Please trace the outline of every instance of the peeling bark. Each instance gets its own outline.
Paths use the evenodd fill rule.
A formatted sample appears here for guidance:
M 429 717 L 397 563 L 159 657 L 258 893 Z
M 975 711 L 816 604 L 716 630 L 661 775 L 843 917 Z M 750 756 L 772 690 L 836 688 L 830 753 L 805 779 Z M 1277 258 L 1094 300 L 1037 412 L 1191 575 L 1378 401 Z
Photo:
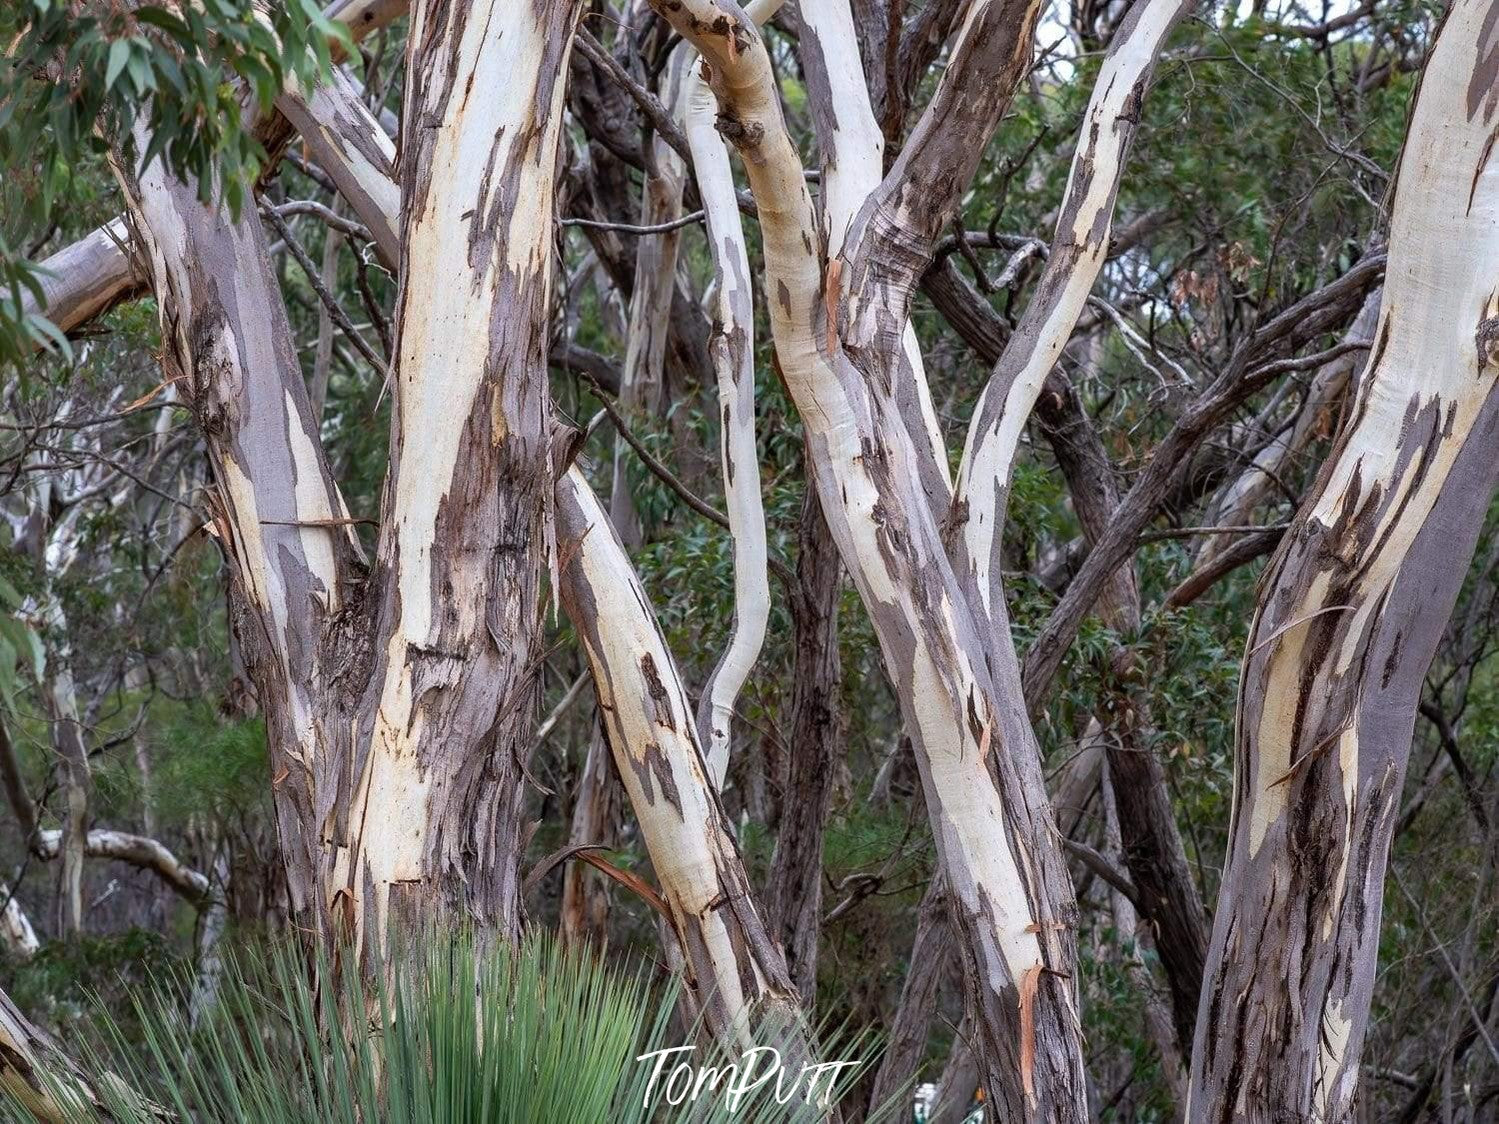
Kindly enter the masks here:
M 782 372 L 807 429 L 812 472 L 835 540 L 868 608 L 916 748 L 941 859 L 949 881 L 972 1000 L 982 1012 L 995 1101 L 1014 1118 L 1083 1119 L 1086 1109 L 1073 991 L 1066 870 L 1049 829 L 1038 759 L 1025 763 L 1041 796 L 1031 807 L 1002 800 L 985 766 L 994 746 L 996 695 L 981 645 L 921 485 L 920 461 L 882 365 L 873 379 L 857 370 L 839 343 L 840 268 L 823 269 L 819 234 L 798 158 L 787 137 L 765 49 L 747 16 L 729 3 L 663 3 L 656 10 L 702 51 L 721 107 L 720 128 L 740 151 L 759 206 L 772 322 Z M 999 30 L 999 4 L 970 19 L 961 71 L 992 66 L 1001 80 L 1028 50 L 1032 8 L 1021 25 Z M 921 150 L 971 167 L 978 155 L 954 156 L 957 141 L 938 125 Z M 1014 83 L 997 94 L 984 85 L 983 110 L 996 118 Z M 907 312 L 902 298 L 888 338 L 898 345 Z M 998 768 L 1015 779 L 1007 745 Z M 1028 982 L 1033 996 L 1022 1013 L 1021 987 Z M 966 122 L 969 112 L 952 106 L 950 90 L 946 107 Z M 959 187 L 936 193 L 952 202 Z
M 19 959 L 27 959 L 39 950 L 40 944 L 34 928 L 11 887 L 0 881 L 0 899 L 5 903 L 0 912 L 0 940 L 11 955 Z
M 117 218 L 76 242 L 53 254 L 40 263 L 42 271 L 37 279 L 46 299 L 39 304 L 29 290 L 23 290 L 22 311 L 24 315 L 44 315 L 66 332 L 73 330 L 140 292 L 145 281 L 134 272 L 128 252 L 129 230 L 124 218 Z
M 1189 1118 L 1195 1121 L 1345 1120 L 1351 1118 L 1375 972 L 1385 869 L 1423 680 L 1467 569 L 1499 472 L 1499 402 L 1490 345 L 1499 304 L 1493 273 L 1499 258 L 1499 169 L 1490 161 L 1499 75 L 1493 63 L 1497 8 L 1480 0 L 1458 0 L 1437 35 L 1415 102 L 1395 190 L 1384 297 L 1367 372 L 1326 465 L 1268 569 L 1245 656 L 1237 718 L 1235 800 L 1228 859 L 1210 948 L 1191 1073 Z
M 599 706 L 620 775 L 633 807 L 680 945 L 687 987 L 710 1032 L 723 1041 L 744 1040 L 752 1025 L 764 1021 L 783 1031 L 799 1027 L 798 1000 L 777 944 L 760 917 L 732 833 L 710 779 L 685 689 L 628 557 L 580 471 L 575 466 L 557 485 L 557 527 L 562 560 L 560 594 L 588 658 Z
M 46 299 L 40 306 L 28 290 L 23 290 L 23 314 L 43 314 L 66 333 L 74 331 L 121 303 L 143 293 L 151 280 L 133 259 L 129 223 L 123 215 L 45 259 L 41 264 L 46 273 L 38 278 Z M 354 122 L 353 107 L 339 86 L 348 86 L 347 76 L 340 71 L 335 73 L 334 88 L 305 100 L 290 90 L 276 104 L 317 119 L 321 125 L 313 139 L 315 152 L 335 151 L 343 158 L 362 150 L 372 151 L 373 138 L 352 143 L 350 138 L 327 134 L 329 122 Z M 345 20 L 355 42 L 404 15 L 410 0 L 332 0 L 323 13 L 330 18 Z M 255 133 L 271 157 L 262 173 L 262 179 L 272 173 L 291 134 L 290 119 L 274 113 L 255 121 Z M 336 180 L 342 190 L 347 174 Z
M 417 14 L 411 34 L 403 151 L 403 279 L 399 298 L 394 427 L 384 526 L 375 571 L 366 581 L 344 507 L 327 471 L 258 224 L 227 219 L 200 206 L 159 167 L 119 170 L 140 232 L 149 248 L 170 360 L 186 373 L 225 503 L 224 540 L 237 568 L 247 660 L 255 667 L 271 741 L 279 826 L 294 911 L 311 914 L 316 929 L 383 932 L 389 915 L 418 918 L 455 907 L 504 934 L 518 934 L 522 779 L 535 694 L 543 559 L 548 556 L 552 469 L 546 370 L 552 195 L 574 5 L 556 0 L 486 36 L 489 4 Z M 467 263 L 452 284 L 433 288 L 426 279 L 453 275 L 454 263 Z M 475 87 L 502 93 L 470 98 Z
M 1165 37 L 1191 4 L 1191 0 L 1147 0 L 1132 7 L 1103 64 L 1083 120 L 1082 134 L 1072 162 L 1067 191 L 1044 273 L 1014 333 L 997 362 L 973 415 L 959 473 L 952 523 L 961 529 L 962 555 L 970 571 L 967 576 L 992 627 L 1009 634 L 1003 607 L 1000 549 L 1008 485 L 1021 433 L 1043 384 L 1066 345 L 1107 254 L 1115 200 L 1147 85 Z
M 61 1124 L 76 1119 L 102 1102 L 83 1074 L 64 1054 L 51 1037 L 25 1019 L 5 992 L 0 990 L 0 1087 L 43 1124 Z

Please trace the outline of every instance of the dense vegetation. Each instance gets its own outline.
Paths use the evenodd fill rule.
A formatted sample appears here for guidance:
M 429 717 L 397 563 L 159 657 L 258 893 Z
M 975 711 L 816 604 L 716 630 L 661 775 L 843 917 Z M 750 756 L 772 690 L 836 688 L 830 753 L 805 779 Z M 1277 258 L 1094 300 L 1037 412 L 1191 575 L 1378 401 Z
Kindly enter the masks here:
M 227 516 L 193 411 L 174 387 L 147 273 L 99 315 L 60 331 L 38 303 L 41 261 L 112 220 L 123 208 L 108 153 L 144 114 L 178 172 L 240 216 L 261 216 L 326 452 L 365 554 L 375 558 L 395 397 L 388 384 L 399 276 L 302 142 L 238 124 L 245 85 L 264 114 L 290 74 L 313 82 L 333 45 L 373 111 L 398 127 L 407 61 L 404 16 L 356 43 L 309 8 L 277 5 L 273 34 L 229 3 L 132 10 L 38 2 L 0 15 L 12 52 L 1 93 L 0 350 L 7 362 L 0 405 L 0 686 L 8 814 L 0 817 L 0 985 L 31 1020 L 100 1059 L 172 1029 L 141 997 L 176 979 L 184 1011 L 228 948 L 281 947 L 296 926 L 275 828 L 274 767 L 226 562 Z M 1441 5 L 1381 0 L 1350 8 L 1269 2 L 1191 12 L 1161 53 L 1117 199 L 1110 256 L 1061 361 L 1116 500 L 1260 325 L 1382 250 L 1407 116 Z M 1304 348 L 1324 362 L 1286 368 L 1197 439 L 1135 545 L 1136 619 L 1098 607 L 1082 625 L 1033 715 L 1079 902 L 1078 984 L 1093 1108 L 1101 1120 L 1170 1120 L 1180 1111 L 1182 1054 L 1170 1024 L 1170 990 L 1150 926 L 1138 919 L 1108 779 L 1097 782 L 1101 717 L 1127 715 L 1132 749 L 1160 761 L 1195 892 L 1211 916 L 1230 839 L 1236 699 L 1262 568 L 1311 487 L 1354 394 L 1329 372 L 1364 364 L 1355 316 L 1362 297 Z M 556 417 L 584 434 L 576 456 L 599 495 L 628 493 L 640 535 L 630 554 L 693 700 L 726 647 L 735 618 L 735 557 L 717 455 L 722 418 L 704 341 L 689 338 L 716 276 L 701 221 L 682 223 L 671 285 L 693 313 L 673 313 L 652 361 L 656 394 L 620 393 L 646 343 L 628 290 L 646 246 L 668 235 L 640 231 L 642 184 L 663 147 L 603 66 L 572 59 L 554 236 L 551 393 Z M 822 799 L 815 985 L 804 998 L 820 1020 L 889 1033 L 904 1004 L 925 895 L 938 867 L 922 783 L 874 631 L 852 582 L 838 586 L 830 768 L 799 766 L 792 710 L 805 677 L 794 607 L 808 481 L 801 421 L 778 371 L 765 286 L 755 286 L 756 435 L 772 578 L 768 637 L 737 704 L 723 802 L 753 887 L 790 886 L 775 860 L 783 825 Z M 1499 1104 L 1499 682 L 1495 681 L 1498 521 L 1491 519 L 1426 683 L 1390 855 L 1372 1018 L 1363 1053 L 1360 1120 L 1489 1120 Z M 1030 66 L 911 308 L 939 422 L 956 451 L 994 358 L 1037 288 L 1096 71 L 1128 5 L 1082 1 L 1047 9 Z M 593 838 L 573 826 L 599 718 L 580 637 L 549 600 L 524 782 L 525 910 L 531 926 L 606 942 L 610 957 L 665 965 L 651 859 L 610 763 Z M 1022 664 L 1094 542 L 1057 451 L 1060 401 L 1031 419 L 1012 475 L 1003 556 L 1010 621 Z M 665 97 L 669 30 L 642 5 L 592 4 L 582 24 L 640 85 Z M 921 1026 L 921 1079 L 964 1089 L 964 996 L 957 959 L 943 951 Z M 155 839 L 203 884 L 165 877 L 160 864 L 93 848 L 82 874 L 82 928 L 74 932 L 59 871 L 75 790 L 88 828 Z M 797 5 L 787 5 L 765 31 L 789 130 L 810 170 L 820 161 Z M 939 79 L 946 56 L 935 47 L 901 100 L 889 96 L 888 163 Z M 614 1033 L 627 1048 L 654 1014 L 638 984 L 609 978 Z M 890 9 L 939 24 L 938 49 L 963 5 L 927 0 Z M 977 301 L 978 318 L 955 323 L 953 289 Z M 759 227 L 745 216 L 753 273 L 762 273 Z M 86 769 L 68 754 L 66 728 L 81 738 Z M 564 882 L 587 908 L 565 919 Z M 557 855 L 582 843 L 597 867 Z M 235 966 L 225 996 L 250 999 Z

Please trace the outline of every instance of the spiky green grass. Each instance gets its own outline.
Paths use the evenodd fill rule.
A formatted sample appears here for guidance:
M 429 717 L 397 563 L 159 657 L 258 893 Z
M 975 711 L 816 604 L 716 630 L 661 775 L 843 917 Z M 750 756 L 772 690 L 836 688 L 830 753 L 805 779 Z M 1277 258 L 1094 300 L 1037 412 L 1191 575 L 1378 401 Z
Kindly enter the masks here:
M 751 1091 L 731 1112 L 727 1073 L 715 1090 L 705 1084 L 698 1099 L 667 1104 L 665 1078 L 679 1058 L 672 1057 L 647 1097 L 653 1066 L 638 1056 L 682 1044 L 674 1031 L 675 983 L 655 980 L 645 971 L 606 964 L 590 949 L 568 949 L 546 936 L 531 937 L 517 951 L 503 945 L 482 951 L 467 934 L 424 941 L 418 954 L 393 957 L 383 984 L 370 989 L 346 973 L 342 985 L 317 987 L 311 980 L 333 978 L 325 957 L 310 971 L 293 949 L 232 956 L 213 1013 L 196 1028 L 187 1025 L 181 980 L 138 997 L 132 1019 L 113 1019 L 101 1010 L 95 1017 L 105 1049 L 84 1047 L 80 1059 L 106 1103 L 104 1111 L 79 1111 L 76 1124 L 157 1124 L 163 1109 L 180 1120 L 245 1124 L 495 1124 L 642 1124 L 646 1121 L 800 1122 L 826 1119 L 826 1108 L 791 1084 L 796 1067 Z M 834 1095 L 841 1100 L 876 1052 L 868 1035 L 824 1034 L 820 1060 L 860 1060 L 839 1074 Z M 702 1067 L 744 1061 L 701 1046 L 681 1058 Z M 1 1104 L 0 1118 L 27 1119 Z M 876 1115 L 901 1120 L 895 1107 Z M 769 1027 L 761 1041 L 779 1038 Z

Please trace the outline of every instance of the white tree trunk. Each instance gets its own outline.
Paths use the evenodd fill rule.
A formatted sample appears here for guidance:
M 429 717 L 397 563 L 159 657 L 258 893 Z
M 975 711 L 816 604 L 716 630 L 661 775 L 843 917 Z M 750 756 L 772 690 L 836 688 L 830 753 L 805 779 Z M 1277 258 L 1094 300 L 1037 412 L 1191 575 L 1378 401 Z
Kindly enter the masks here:
M 954 895 L 969 979 L 985 1017 L 988 1049 L 1005 1081 L 994 1093 L 1012 1114 L 1082 1119 L 1086 1109 L 1072 985 L 1066 909 L 1060 899 L 1067 876 L 1059 855 L 1045 860 L 1032 849 L 1055 853 L 1044 798 L 1014 827 L 986 768 L 994 725 L 994 692 L 981 647 L 920 481 L 919 458 L 893 396 L 872 388 L 843 352 L 827 318 L 837 316 L 838 271 L 830 270 L 825 291 L 819 234 L 797 154 L 787 136 L 767 55 L 749 19 L 730 3 L 657 3 L 657 10 L 703 53 L 721 109 L 720 129 L 740 150 L 758 206 L 767 265 L 767 293 L 780 366 L 807 429 L 813 472 L 832 533 L 868 608 L 918 753 L 938 847 Z M 904 334 L 905 302 L 901 301 L 895 342 Z M 1031 884 L 1040 859 L 1048 872 Z
M 721 789 L 728 766 L 735 703 L 761 651 L 768 623 L 770 607 L 766 536 L 755 425 L 754 293 L 745 238 L 728 152 L 716 128 L 717 102 L 703 78 L 694 52 L 681 103 L 697 186 L 704 206 L 714 276 L 710 289 L 714 329 L 709 348 L 717 384 L 720 416 L 720 455 L 727 514 L 734 547 L 734 621 L 728 644 L 705 685 L 696 719 L 715 788 Z
M 21 959 L 28 959 L 40 949 L 40 943 L 31 922 L 11 888 L 0 881 L 0 899 L 6 903 L 0 913 L 0 940 L 12 956 Z
M 797 997 L 778 947 L 761 920 L 730 828 L 709 777 L 685 689 L 628 556 L 579 469 L 573 467 L 557 484 L 557 528 L 563 561 L 560 589 L 563 603 L 583 645 L 619 773 L 630 798 L 682 950 L 687 985 L 710 1030 L 722 1039 L 746 1041 L 752 1022 L 764 1020 L 783 1029 L 797 1026 Z
M 1423 681 L 1465 574 L 1499 474 L 1499 400 L 1492 346 L 1499 333 L 1499 167 L 1491 160 L 1499 75 L 1494 65 L 1494 6 L 1486 0 L 1457 0 L 1437 36 L 1416 99 L 1396 181 L 1384 295 L 1368 367 L 1328 461 L 1264 577 L 1241 680 L 1237 721 L 1235 797 L 1230 842 L 1204 983 L 1190 1082 L 1190 1120 L 1344 1120 L 1351 1117 L 1376 970 L 1384 876 Z

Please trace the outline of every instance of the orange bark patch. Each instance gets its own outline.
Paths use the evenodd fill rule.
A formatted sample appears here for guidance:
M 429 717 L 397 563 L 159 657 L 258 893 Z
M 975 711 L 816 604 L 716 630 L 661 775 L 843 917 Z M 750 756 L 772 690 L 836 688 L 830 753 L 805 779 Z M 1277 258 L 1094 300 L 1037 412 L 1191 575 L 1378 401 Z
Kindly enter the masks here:
M 841 258 L 834 258 L 828 264 L 824 285 L 824 295 L 826 314 L 826 338 L 827 350 L 830 355 L 835 352 L 837 343 L 837 322 L 840 294 L 840 283 L 842 264 Z
M 1035 1002 L 1043 966 L 1039 961 L 1034 966 L 1024 972 L 1019 985 L 1019 1007 L 1021 1040 L 1020 1060 L 1023 1091 L 1028 1102 L 1035 1104 L 1034 1069 L 1036 1048 L 1035 1041 Z

